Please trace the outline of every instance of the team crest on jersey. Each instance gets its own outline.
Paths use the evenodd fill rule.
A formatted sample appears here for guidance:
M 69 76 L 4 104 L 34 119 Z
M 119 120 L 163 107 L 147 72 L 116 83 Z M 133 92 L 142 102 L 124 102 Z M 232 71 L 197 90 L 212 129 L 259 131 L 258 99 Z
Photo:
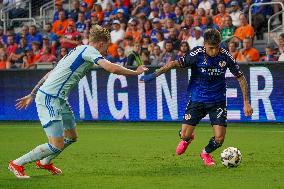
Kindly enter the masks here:
M 220 67 L 223 68 L 226 66 L 226 62 L 224 61 L 220 61 L 219 64 Z
M 189 114 L 185 114 L 184 117 L 185 120 L 190 120 L 191 119 L 191 115 Z

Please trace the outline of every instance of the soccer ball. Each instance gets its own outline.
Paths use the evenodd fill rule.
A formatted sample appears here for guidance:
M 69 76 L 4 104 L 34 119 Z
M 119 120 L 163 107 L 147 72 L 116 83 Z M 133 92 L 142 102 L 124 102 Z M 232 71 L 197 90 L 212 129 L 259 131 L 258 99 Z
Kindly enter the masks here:
M 234 167 L 236 167 L 240 165 L 242 158 L 242 157 L 241 153 L 239 149 L 234 147 L 229 147 L 225 149 L 221 154 L 221 162 L 224 166 L 229 168 Z

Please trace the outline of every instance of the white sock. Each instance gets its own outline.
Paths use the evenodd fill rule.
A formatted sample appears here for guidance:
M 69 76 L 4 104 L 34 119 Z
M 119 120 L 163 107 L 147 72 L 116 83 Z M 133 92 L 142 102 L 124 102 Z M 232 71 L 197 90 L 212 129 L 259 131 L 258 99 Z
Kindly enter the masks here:
M 76 142 L 75 140 L 67 138 L 64 138 L 64 147 L 60 152 L 52 154 L 48 156 L 43 159 L 40 160 L 40 162 L 42 165 L 46 165 L 50 163 L 52 159 L 53 159 L 59 155 L 63 150 L 73 143 Z
M 56 153 L 61 152 L 61 150 L 48 143 L 46 143 L 38 146 L 31 151 L 15 160 L 13 162 L 18 165 L 23 165 L 27 163 L 42 159 L 52 154 Z

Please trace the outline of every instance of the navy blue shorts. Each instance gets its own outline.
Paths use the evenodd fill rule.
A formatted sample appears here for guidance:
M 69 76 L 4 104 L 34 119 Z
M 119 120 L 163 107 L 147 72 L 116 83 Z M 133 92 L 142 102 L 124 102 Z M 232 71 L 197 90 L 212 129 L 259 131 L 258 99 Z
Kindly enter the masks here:
M 182 123 L 185 124 L 196 126 L 200 121 L 203 118 L 208 114 L 209 114 L 211 125 L 218 125 L 226 127 L 227 125 L 227 111 L 226 102 L 202 103 L 204 102 L 192 102 L 190 101 L 187 106 L 183 119 Z

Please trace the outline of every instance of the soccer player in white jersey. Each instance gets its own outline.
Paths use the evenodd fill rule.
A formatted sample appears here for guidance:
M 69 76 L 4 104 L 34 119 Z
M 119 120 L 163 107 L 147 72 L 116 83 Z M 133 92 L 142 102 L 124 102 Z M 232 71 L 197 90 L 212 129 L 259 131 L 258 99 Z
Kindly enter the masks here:
M 74 115 L 68 103 L 67 98 L 72 88 L 77 85 L 81 78 L 85 76 L 87 72 L 92 68 L 94 64 L 100 66 L 107 71 L 121 75 L 138 75 L 148 70 L 144 66 L 140 66 L 134 71 L 112 63 L 103 58 L 102 54 L 106 53 L 110 39 L 110 35 L 107 29 L 96 25 L 90 29 L 89 45 L 82 45 L 78 46 L 72 50 L 58 62 L 57 66 L 43 77 L 29 95 L 19 99 L 16 105 L 17 109 L 27 108 L 33 101 L 35 99 L 38 115 L 44 130 L 48 138 L 48 142 L 38 146 L 26 154 L 14 160 L 10 161 L 8 168 L 16 177 L 21 179 L 30 178 L 29 176 L 25 174 L 24 167 L 25 164 L 36 161 L 36 167 L 39 168 L 48 170 L 51 174 L 61 174 L 62 172 L 59 168 L 55 167 L 51 161 L 56 157 L 67 147 L 76 141 L 77 137 Z

